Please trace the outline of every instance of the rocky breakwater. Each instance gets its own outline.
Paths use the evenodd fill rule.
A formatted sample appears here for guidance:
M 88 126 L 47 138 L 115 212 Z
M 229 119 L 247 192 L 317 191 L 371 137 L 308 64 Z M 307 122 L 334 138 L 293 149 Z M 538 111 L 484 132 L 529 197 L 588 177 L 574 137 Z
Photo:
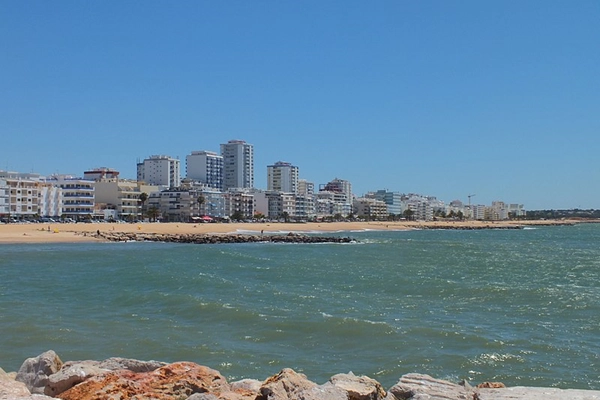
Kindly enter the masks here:
M 170 234 L 148 233 L 133 233 L 110 231 L 103 232 L 98 230 L 93 236 L 99 239 L 115 242 L 142 241 L 179 243 L 208 244 L 237 243 L 259 243 L 263 242 L 280 243 L 349 243 L 356 241 L 348 237 L 322 236 L 318 236 L 290 233 L 284 235 L 276 234 L 253 235 L 243 234 Z
M 463 381 L 457 384 L 420 374 L 408 374 L 401 377 L 397 384 L 386 391 L 377 381 L 365 376 L 356 376 L 352 372 L 334 375 L 325 384 L 317 384 L 291 369 L 285 369 L 263 381 L 252 379 L 229 382 L 216 370 L 190 362 L 167 363 L 155 361 L 143 361 L 119 358 L 112 358 L 102 361 L 75 361 L 63 362 L 55 352 L 51 350 L 36 357 L 27 359 L 16 373 L 6 373 L 0 368 L 0 400 L 29 400 L 60 399 L 65 400 L 140 399 L 221 400 L 441 400 L 507 400 L 511 399 L 550 400 L 568 399 L 573 400 L 600 400 L 600 391 L 521 387 L 506 388 L 502 383 L 487 382 L 474 387 Z

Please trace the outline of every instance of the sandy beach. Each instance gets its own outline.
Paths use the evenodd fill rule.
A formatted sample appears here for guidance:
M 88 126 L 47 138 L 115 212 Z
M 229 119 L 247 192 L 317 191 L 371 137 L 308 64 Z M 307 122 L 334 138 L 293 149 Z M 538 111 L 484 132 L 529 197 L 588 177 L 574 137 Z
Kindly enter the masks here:
M 43 224 L 0 224 L 0 243 L 63 243 L 94 242 L 101 241 L 90 235 L 98 231 L 105 232 L 110 231 L 126 233 L 130 232 L 170 234 L 210 233 L 217 234 L 255 232 L 345 232 L 372 230 L 444 229 L 477 228 L 498 228 L 520 226 L 551 225 L 561 225 L 580 222 L 581 221 L 560 221 L 431 221 L 427 222 L 411 221 L 389 222 L 361 222 L 277 223 L 209 223 L 203 224 L 181 223 L 152 223 L 130 224 L 99 223 Z

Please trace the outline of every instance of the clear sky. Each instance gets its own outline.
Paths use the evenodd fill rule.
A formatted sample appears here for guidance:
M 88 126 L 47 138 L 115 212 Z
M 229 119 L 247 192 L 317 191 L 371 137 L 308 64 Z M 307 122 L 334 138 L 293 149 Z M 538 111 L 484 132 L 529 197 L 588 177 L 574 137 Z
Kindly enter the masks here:
M 219 144 L 239 138 L 255 145 L 255 186 L 266 189 L 266 166 L 282 160 L 299 166 L 301 177 L 321 185 L 336 177 L 351 181 L 356 195 L 379 189 L 436 196 L 447 202 L 474 194 L 473 203 L 490 204 L 493 199 L 524 204 L 527 209 L 564 208 L 600 208 L 600 0 L 405 1 L 285 1 L 0 1 L 0 169 L 47 174 L 55 173 L 80 175 L 89 168 L 107 167 L 119 170 L 124 178 L 135 178 L 137 161 L 157 153 L 180 158 L 185 172 L 185 156 L 195 150 L 219 151 Z

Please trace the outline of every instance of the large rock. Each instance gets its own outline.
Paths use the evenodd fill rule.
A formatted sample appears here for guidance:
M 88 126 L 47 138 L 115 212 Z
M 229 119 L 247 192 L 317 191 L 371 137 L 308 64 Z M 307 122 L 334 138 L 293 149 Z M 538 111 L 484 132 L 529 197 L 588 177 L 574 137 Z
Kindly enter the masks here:
M 356 376 L 351 372 L 347 374 L 338 374 L 331 377 L 330 382 L 335 386 L 344 390 L 348 393 L 348 400 L 380 400 L 386 398 L 386 393 L 380 383 L 366 376 Z
M 54 374 L 49 376 L 48 382 L 45 388 L 44 393 L 49 396 L 56 397 L 65 391 L 82 382 L 92 377 L 107 373 L 110 370 L 100 368 L 93 362 L 82 362 L 77 364 L 66 363 L 61 370 Z
M 16 381 L 3 370 L 0 367 L 0 399 L 10 399 L 23 397 L 31 395 L 30 391 L 24 383 Z
M 28 358 L 22 365 L 17 374 L 16 379 L 18 381 L 24 383 L 32 394 L 44 394 L 45 388 L 49 381 L 49 376 L 59 371 L 63 364 L 57 354 L 54 351 L 50 350 L 34 358 Z
M 266 380 L 260 390 L 260 396 L 255 399 L 260 400 L 320 400 L 324 399 L 331 400 L 348 400 L 348 396 L 346 391 L 329 383 L 320 386 L 308 380 L 305 375 L 297 373 L 291 369 L 285 369 L 276 375 Z
M 59 397 L 64 400 L 92 400 L 109 398 L 120 399 L 175 399 L 179 398 L 186 399 L 196 393 L 203 393 L 214 394 L 219 398 L 222 392 L 229 392 L 229 386 L 224 378 L 218 371 L 189 362 L 180 362 L 167 365 L 150 372 L 134 372 L 127 370 L 113 371 L 103 375 L 93 377 L 62 393 Z
M 468 386 L 463 386 L 446 381 L 433 378 L 431 376 L 422 374 L 408 374 L 401 377 L 400 381 L 389 390 L 386 400 L 469 400 L 476 399 L 476 393 Z

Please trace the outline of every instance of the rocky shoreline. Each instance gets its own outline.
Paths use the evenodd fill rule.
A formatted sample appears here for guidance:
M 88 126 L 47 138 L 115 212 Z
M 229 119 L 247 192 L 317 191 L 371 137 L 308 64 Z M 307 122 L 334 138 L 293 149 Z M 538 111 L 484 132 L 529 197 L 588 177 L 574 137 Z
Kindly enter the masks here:
M 0 400 L 48 400 L 52 399 L 73 400 L 129 399 L 224 400 L 423 400 L 505 400 L 513 399 L 544 400 L 600 400 L 600 391 L 523 387 L 506 387 L 502 383 L 488 382 L 473 386 L 466 382 L 454 383 L 433 378 L 427 375 L 413 373 L 402 376 L 397 384 L 386 390 L 375 380 L 365 376 L 356 376 L 352 372 L 334 375 L 325 383 L 320 385 L 310 381 L 306 376 L 287 368 L 263 381 L 252 379 L 229 382 L 216 370 L 190 362 L 178 362 L 169 364 L 157 361 L 144 361 L 120 358 L 112 358 L 102 361 L 73 361 L 63 362 L 54 351 L 50 350 L 38 356 L 25 360 L 18 372 L 6 373 L 0 367 Z
M 113 242 L 143 241 L 177 243 L 209 244 L 238 243 L 260 243 L 264 242 L 279 243 L 351 243 L 356 241 L 348 237 L 324 236 L 315 236 L 293 233 L 289 233 L 284 235 L 276 234 L 262 234 L 258 235 L 238 234 L 188 234 L 146 233 L 124 232 L 110 231 L 102 232 L 98 230 L 93 237 L 103 240 Z M 83 232 L 84 235 L 88 233 Z

